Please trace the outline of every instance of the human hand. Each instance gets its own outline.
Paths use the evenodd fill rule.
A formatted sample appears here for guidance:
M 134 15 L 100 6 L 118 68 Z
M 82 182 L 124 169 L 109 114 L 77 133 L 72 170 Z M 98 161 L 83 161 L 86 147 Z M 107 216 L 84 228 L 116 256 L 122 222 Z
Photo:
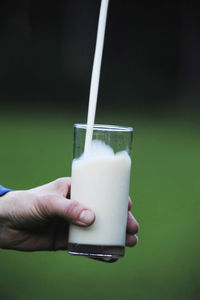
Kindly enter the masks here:
M 0 198 L 0 248 L 5 249 L 12 249 L 24 251 L 53 250 L 63 250 L 67 249 L 69 224 L 73 223 L 80 226 L 89 226 L 94 222 L 95 218 L 94 212 L 77 202 L 69 199 L 70 197 L 71 178 L 61 178 L 39 187 L 34 188 L 26 191 L 16 191 L 10 192 Z M 131 247 L 137 243 L 137 238 L 136 234 L 139 228 L 137 222 L 129 211 L 127 220 L 127 228 L 126 245 Z M 131 201 L 129 198 L 129 210 L 131 209 Z

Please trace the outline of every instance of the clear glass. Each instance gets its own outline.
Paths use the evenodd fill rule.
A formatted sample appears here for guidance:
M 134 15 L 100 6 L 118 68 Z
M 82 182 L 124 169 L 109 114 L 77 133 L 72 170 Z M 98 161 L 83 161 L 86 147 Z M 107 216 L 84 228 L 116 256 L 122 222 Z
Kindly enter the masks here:
M 88 256 L 95 258 L 102 258 L 106 260 L 119 258 L 124 256 L 126 231 L 129 187 L 131 161 L 130 157 L 132 144 L 133 132 L 133 128 L 129 127 L 124 127 L 109 125 L 94 125 L 93 140 L 97 140 L 102 142 L 109 146 L 113 149 L 113 154 L 108 157 L 103 155 L 94 159 L 90 158 L 84 161 L 82 157 L 79 159 L 84 152 L 84 147 L 87 124 L 74 124 L 74 141 L 72 171 L 72 177 L 71 198 L 94 210 L 96 217 L 94 224 L 88 227 L 82 227 L 75 225 L 70 225 L 68 245 L 68 250 L 69 254 Z

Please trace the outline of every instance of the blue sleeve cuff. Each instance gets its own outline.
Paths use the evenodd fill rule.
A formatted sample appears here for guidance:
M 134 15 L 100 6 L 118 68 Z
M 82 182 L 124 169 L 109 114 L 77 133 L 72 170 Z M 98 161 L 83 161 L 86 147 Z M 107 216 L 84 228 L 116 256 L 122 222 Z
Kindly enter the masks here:
M 8 189 L 0 185 L 0 196 L 2 196 L 8 192 L 13 190 L 9 189 Z

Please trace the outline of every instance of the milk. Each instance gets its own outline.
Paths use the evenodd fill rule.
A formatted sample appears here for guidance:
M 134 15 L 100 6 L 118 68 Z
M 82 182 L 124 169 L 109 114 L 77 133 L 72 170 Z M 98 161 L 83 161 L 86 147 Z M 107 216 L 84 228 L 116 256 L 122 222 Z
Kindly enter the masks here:
M 85 151 L 86 153 L 91 145 L 93 133 L 93 130 L 95 118 L 97 102 L 100 75 L 102 58 L 104 42 L 106 25 L 107 15 L 108 10 L 109 0 L 102 0 L 101 3 L 99 18 L 97 34 L 96 46 L 95 51 L 91 81 L 90 87 L 89 102 L 88 111 L 87 124 L 87 128 L 85 142 Z
M 69 243 L 82 244 L 86 245 L 123 246 L 125 245 L 125 239 L 127 216 L 130 172 L 131 160 L 126 151 L 119 152 L 115 154 L 111 147 L 100 141 L 94 140 L 91 145 L 90 149 L 79 158 L 74 160 L 72 164 L 72 182 L 71 199 L 81 203 L 95 212 L 96 218 L 94 224 L 88 227 L 83 227 L 72 225 L 70 226 L 69 239 Z
M 95 140 L 92 141 L 95 116 L 96 112 L 97 100 L 103 48 L 107 15 L 109 0 L 102 0 L 100 12 L 94 61 L 91 82 L 89 102 L 86 134 L 84 152 L 80 158 L 73 160 L 72 167 L 71 199 L 75 200 L 94 211 L 96 218 L 94 224 L 88 227 L 82 227 L 75 225 L 70 225 L 68 244 L 69 254 L 88 255 L 96 257 L 111 258 L 121 258 L 124 254 L 124 249 L 126 234 L 127 213 L 128 209 L 129 179 L 130 175 L 131 159 L 126 151 L 119 152 L 115 154 L 111 147 L 101 141 Z M 118 138 L 120 144 L 120 135 Z

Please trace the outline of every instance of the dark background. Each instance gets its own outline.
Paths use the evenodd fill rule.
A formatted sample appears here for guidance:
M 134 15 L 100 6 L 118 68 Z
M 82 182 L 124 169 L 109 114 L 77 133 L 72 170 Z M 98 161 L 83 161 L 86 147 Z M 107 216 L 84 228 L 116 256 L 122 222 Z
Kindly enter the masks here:
M 123 101 L 124 106 L 133 107 L 137 110 L 166 110 L 199 109 L 200 86 L 199 81 L 200 57 L 199 59 L 200 12 L 195 1 L 122 1 L 116 0 L 110 2 L 102 70 L 99 107 L 106 109 L 114 106 L 119 109 Z M 0 101 L 5 105 L 16 103 L 27 106 L 32 105 L 49 106 L 85 107 L 87 103 L 95 44 L 97 24 L 100 1 L 88 0 L 67 1 L 61 0 L 53 1 L 8 0 L 0 2 Z
M 80 257 L 71 257 L 66 251 L 29 253 L 4 250 L 0 250 L 0 300 L 68 299 L 73 300 L 85 299 L 90 300 L 193 300 L 200 299 L 200 241 L 199 237 L 200 219 L 200 186 L 199 181 L 200 159 L 200 103 L 200 71 L 200 10 L 195 1 L 134 1 L 110 0 L 109 11 L 97 112 L 96 123 L 134 126 L 130 188 L 130 195 L 133 200 L 132 212 L 140 224 L 139 239 L 138 245 L 132 249 L 126 249 L 126 256 L 115 264 L 106 264 Z M 100 1 L 94 0 L 58 1 L 28 1 L 6 0 L 0 2 L 0 184 L 15 190 L 24 190 L 47 183 L 59 177 L 70 176 L 73 144 L 73 123 L 86 122 L 89 91 Z

